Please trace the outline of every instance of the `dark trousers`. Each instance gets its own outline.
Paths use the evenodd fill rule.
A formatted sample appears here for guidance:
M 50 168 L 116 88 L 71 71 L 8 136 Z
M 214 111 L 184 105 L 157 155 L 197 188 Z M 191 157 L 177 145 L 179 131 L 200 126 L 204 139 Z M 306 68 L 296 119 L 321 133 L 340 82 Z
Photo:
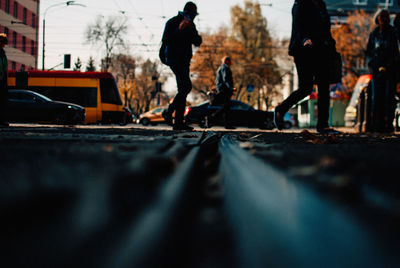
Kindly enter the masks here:
M 178 92 L 174 98 L 173 102 L 169 106 L 167 111 L 171 116 L 175 110 L 175 124 L 183 124 L 184 114 L 186 103 L 186 99 L 192 88 L 192 84 L 190 78 L 190 73 L 189 64 L 175 64 L 170 66 L 171 69 L 176 77 Z
M 232 93 L 228 92 L 220 94 L 222 95 L 222 96 L 220 100 L 221 108 L 219 109 L 211 115 L 213 119 L 214 118 L 215 118 L 221 114 L 223 114 L 222 115 L 224 122 L 225 125 L 229 125 L 231 123 L 230 120 L 230 114 L 231 110 L 230 109 L 231 105 L 231 101 Z
M 317 129 L 319 129 L 328 127 L 330 99 L 329 90 L 329 56 L 325 53 L 312 51 L 309 48 L 308 51 L 294 56 L 294 60 L 296 65 L 299 82 L 299 89 L 295 91 L 276 108 L 276 111 L 283 115 L 294 105 L 304 98 L 311 94 L 315 83 L 318 85 L 318 118 Z
M 7 121 L 6 114 L 8 102 L 8 93 L 7 89 L 3 86 L 3 81 L 0 80 L 0 122 L 4 122 Z
M 395 94 L 396 90 L 396 83 L 394 78 L 389 77 L 385 77 L 379 74 L 374 76 L 372 82 L 372 131 L 379 131 L 392 130 L 393 126 L 394 115 L 396 106 Z

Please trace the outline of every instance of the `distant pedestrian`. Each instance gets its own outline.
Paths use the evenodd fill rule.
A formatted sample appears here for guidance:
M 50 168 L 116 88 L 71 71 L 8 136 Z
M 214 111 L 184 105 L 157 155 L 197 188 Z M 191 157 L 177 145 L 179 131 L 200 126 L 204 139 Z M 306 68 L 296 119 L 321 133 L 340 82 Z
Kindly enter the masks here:
M 318 113 L 317 132 L 323 134 L 337 133 L 339 132 L 329 127 L 328 121 L 329 117 L 330 96 L 329 87 L 329 73 L 332 66 L 334 57 L 337 55 L 335 45 L 336 43 L 331 34 L 331 24 L 324 0 L 295 0 L 292 10 L 292 33 L 289 48 L 289 55 L 293 56 L 297 68 L 299 84 L 299 89 L 295 91 L 279 105 L 275 108 L 274 115 L 274 121 L 275 125 L 278 129 L 282 129 L 284 125 L 283 117 L 290 108 L 304 98 L 312 93 L 314 84 L 318 85 Z
M 5 52 L 4 48 L 5 46 L 8 42 L 7 35 L 1 32 L 0 37 L 0 126 L 7 126 L 9 125 L 6 119 L 6 115 L 8 100 L 7 74 L 8 72 L 8 61 Z
M 194 129 L 184 122 L 184 112 L 186 104 L 186 99 L 192 88 L 192 84 L 190 78 L 190 63 L 192 56 L 192 45 L 200 46 L 202 42 L 202 38 L 199 34 L 193 21 L 198 14 L 197 11 L 197 6 L 192 2 L 186 2 L 183 12 L 179 12 L 178 15 L 172 18 L 166 23 L 162 39 L 163 44 L 160 53 L 160 57 L 163 63 L 167 64 L 172 70 L 176 77 L 178 92 L 173 101 L 163 113 L 163 117 L 168 124 L 172 125 L 172 116 L 175 111 L 175 121 L 173 125 L 173 130 L 185 130 L 190 131 Z
M 367 52 L 366 52 L 368 64 L 372 74 L 372 131 L 381 132 L 393 132 L 394 130 L 393 124 L 395 108 L 396 77 L 398 69 L 399 51 L 397 34 L 395 28 L 390 25 L 390 13 L 386 10 L 381 10 L 377 15 L 375 21 L 377 26 L 370 34 L 367 46 Z
M 222 115 L 226 129 L 234 129 L 231 120 L 230 116 L 231 112 L 230 110 L 231 106 L 231 98 L 233 94 L 234 90 L 233 78 L 232 73 L 230 66 L 232 65 L 232 60 L 230 56 L 225 56 L 222 60 L 222 64 L 217 71 L 216 78 L 216 91 L 215 93 L 218 97 L 218 101 L 221 106 L 221 108 L 207 118 L 207 122 L 212 125 L 213 123 L 220 114 Z

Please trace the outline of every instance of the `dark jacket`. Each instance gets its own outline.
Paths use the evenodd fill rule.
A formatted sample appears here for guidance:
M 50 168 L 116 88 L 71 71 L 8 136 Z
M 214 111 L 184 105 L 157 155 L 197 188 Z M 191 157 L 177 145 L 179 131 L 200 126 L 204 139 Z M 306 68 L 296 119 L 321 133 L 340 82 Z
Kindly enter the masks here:
M 399 58 L 399 52 L 397 38 L 397 34 L 395 29 L 392 25 L 388 25 L 383 28 L 382 33 L 377 26 L 370 34 L 367 46 L 367 50 L 366 52 L 368 65 L 373 75 L 377 75 L 379 72 L 379 68 L 382 67 L 386 68 L 386 73 L 391 74 L 395 74 L 395 69 L 399 66 L 397 66 Z
M 216 87 L 219 92 L 230 93 L 232 93 L 234 88 L 233 83 L 232 72 L 230 68 L 227 64 L 226 65 L 225 63 L 221 65 L 217 71 L 216 80 Z
M 0 48 L 0 89 L 3 90 L 7 90 L 7 81 L 8 63 L 7 59 L 4 49 Z
M 166 24 L 163 35 L 162 41 L 165 46 L 165 52 L 166 62 L 168 65 L 181 64 L 189 64 L 192 57 L 192 45 L 200 46 L 202 42 L 202 38 L 198 33 L 195 25 L 193 22 L 193 27 L 183 30 L 179 30 L 179 24 L 183 21 L 184 17 L 181 12 L 178 15 L 170 19 Z
M 330 18 L 327 11 L 325 2 L 321 0 L 319 5 L 314 4 L 312 0 L 295 0 L 292 10 L 292 31 L 289 49 L 289 55 L 295 56 L 303 51 L 303 45 L 306 39 L 311 39 L 313 43 L 313 48 L 322 52 L 329 53 L 329 56 L 333 56 L 336 50 L 335 47 L 335 42 L 331 35 L 331 27 Z

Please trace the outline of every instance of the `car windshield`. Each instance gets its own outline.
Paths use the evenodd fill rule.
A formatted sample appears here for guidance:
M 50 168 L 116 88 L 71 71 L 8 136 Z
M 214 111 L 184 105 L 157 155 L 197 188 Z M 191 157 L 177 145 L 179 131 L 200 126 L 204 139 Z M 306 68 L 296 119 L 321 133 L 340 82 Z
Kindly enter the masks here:
M 245 103 L 237 101 L 232 101 L 232 107 L 233 109 L 242 110 L 252 110 L 253 108 L 249 105 Z
M 41 94 L 37 93 L 33 94 L 36 96 L 34 97 L 38 97 L 43 99 L 47 101 L 53 101 L 51 99 Z

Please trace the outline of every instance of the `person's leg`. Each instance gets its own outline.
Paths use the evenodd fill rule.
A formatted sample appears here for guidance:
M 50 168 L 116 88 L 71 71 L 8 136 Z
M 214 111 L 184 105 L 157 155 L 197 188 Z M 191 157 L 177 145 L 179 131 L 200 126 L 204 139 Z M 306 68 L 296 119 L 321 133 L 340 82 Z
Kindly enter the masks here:
M 384 126 L 384 109 L 385 89 L 386 83 L 385 79 L 383 79 L 378 77 L 374 77 L 372 81 L 372 130 L 375 131 L 382 131 Z
M 313 59 L 305 55 L 294 56 L 294 60 L 296 65 L 299 83 L 299 89 L 291 93 L 291 95 L 287 98 L 279 105 L 276 107 L 276 111 L 282 114 L 282 116 L 294 105 L 304 98 L 312 93 L 313 85 Z
M 186 104 L 186 97 L 190 92 L 192 88 L 189 71 L 189 65 L 181 65 L 177 66 L 171 66 L 171 70 L 172 70 L 176 77 L 178 92 L 175 97 L 172 103 L 169 105 L 168 112 L 171 116 L 175 110 L 175 125 L 182 125 L 183 123 L 184 112 Z
M 318 88 L 318 115 L 317 130 L 321 130 L 329 127 L 329 121 L 330 99 L 329 76 L 329 66 L 327 66 L 328 59 L 322 55 L 319 58 L 316 71 L 316 76 Z
M 395 111 L 396 107 L 395 92 L 396 94 L 396 83 L 394 79 L 388 79 L 386 83 L 385 98 L 385 102 L 384 100 L 385 106 L 385 130 L 391 132 L 395 131 L 394 130 L 393 124 Z

